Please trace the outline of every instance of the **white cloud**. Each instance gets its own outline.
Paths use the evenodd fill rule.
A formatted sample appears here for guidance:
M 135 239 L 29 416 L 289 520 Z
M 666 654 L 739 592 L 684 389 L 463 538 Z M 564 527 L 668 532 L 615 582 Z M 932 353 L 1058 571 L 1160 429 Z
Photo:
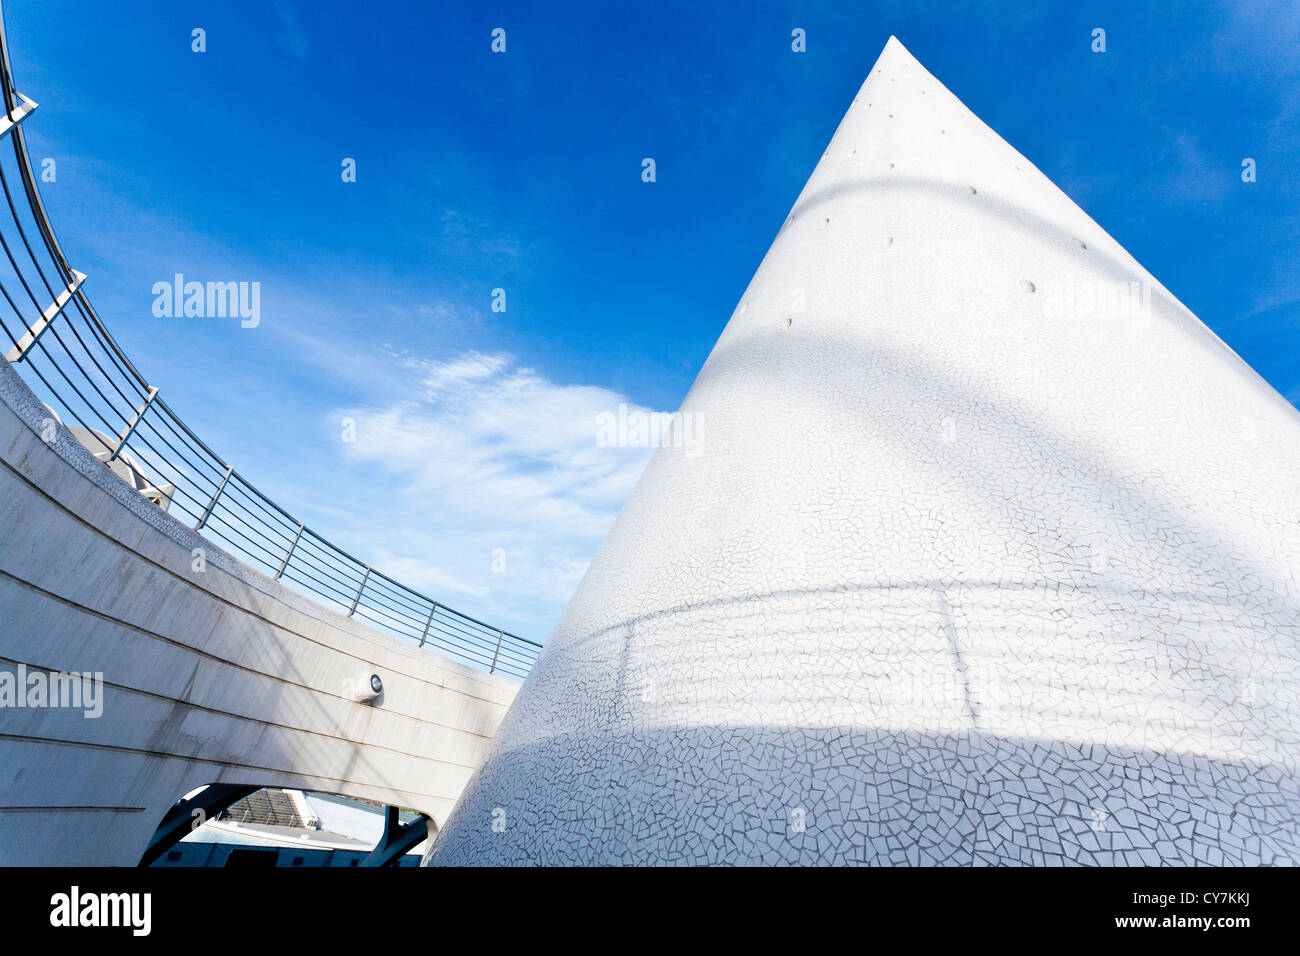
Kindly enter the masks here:
M 401 380 L 390 379 L 392 401 L 368 407 L 339 409 L 329 417 L 329 428 L 346 416 L 356 421 L 356 441 L 346 446 L 346 456 L 370 476 L 370 496 L 358 507 L 375 529 L 361 532 L 376 568 L 433 596 L 466 595 L 466 612 L 497 622 L 502 619 L 529 622 L 524 636 L 541 639 L 569 597 L 647 461 L 651 450 L 597 447 L 596 417 L 615 411 L 627 398 L 603 387 L 558 384 L 505 354 L 469 352 L 447 361 L 403 360 L 396 367 Z M 504 574 L 493 571 L 494 559 L 505 564 Z

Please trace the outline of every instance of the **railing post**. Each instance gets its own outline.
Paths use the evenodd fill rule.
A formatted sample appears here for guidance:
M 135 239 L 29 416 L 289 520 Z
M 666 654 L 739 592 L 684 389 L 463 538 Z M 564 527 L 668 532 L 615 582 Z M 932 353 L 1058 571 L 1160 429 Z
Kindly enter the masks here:
M 300 521 L 298 530 L 275 576 L 277 580 L 282 576 L 295 550 L 300 537 L 304 529 L 304 524 Z
M 14 110 L 5 114 L 0 120 L 0 137 L 4 136 L 20 123 L 38 107 L 37 103 L 16 90 L 12 90 L 15 97 L 19 102 L 15 106 Z
M 7 362 L 14 363 L 20 361 L 29 353 L 43 333 L 65 308 L 86 278 L 85 274 L 73 270 L 73 281 L 65 290 L 58 295 L 53 303 L 45 309 L 41 317 L 19 340 L 13 349 L 6 354 Z
M 498 634 L 498 640 L 489 673 L 494 673 L 502 643 L 503 637 L 503 631 L 499 629 Z
M 229 465 L 225 474 L 195 527 L 196 531 L 201 530 L 204 526 L 222 493 L 233 471 L 233 465 Z
M 117 445 L 106 462 L 111 464 L 118 456 L 139 423 L 143 418 L 158 392 L 158 387 L 150 387 L 148 394 L 144 402 L 137 410 L 134 416 L 123 431 L 118 437 Z
M 348 614 L 351 618 L 356 609 L 367 582 L 371 570 L 369 566 L 366 566 L 365 572 L 360 586 L 355 596 Z
M 436 600 L 432 605 L 431 610 L 427 619 L 419 646 L 422 647 L 425 645 L 428 633 L 438 606 Z

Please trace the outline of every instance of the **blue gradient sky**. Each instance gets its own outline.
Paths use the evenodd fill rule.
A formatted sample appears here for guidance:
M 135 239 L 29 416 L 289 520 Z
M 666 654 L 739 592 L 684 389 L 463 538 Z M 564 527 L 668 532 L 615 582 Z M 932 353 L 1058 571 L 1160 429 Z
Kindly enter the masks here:
M 977 114 L 1048 175 L 1286 397 L 1300 404 L 1300 7 L 1293 2 L 1233 4 L 1064 4 L 772 3 L 397 3 L 6 0 L 5 11 L 18 87 L 42 105 L 25 126 L 34 158 L 55 157 L 59 178 L 42 189 L 50 215 L 91 299 L 136 364 L 194 429 L 264 491 L 350 552 L 456 606 L 537 639 L 545 637 L 643 465 L 644 451 L 594 448 L 594 416 L 621 403 L 671 411 L 681 400 L 868 70 L 891 33 Z M 155 319 L 151 286 L 178 271 L 192 279 L 260 281 L 262 322 L 255 330 L 231 320 Z M 507 54 L 490 52 L 490 30 L 507 29 Z M 1258 160 L 1258 183 L 1241 183 L 1241 160 Z M 207 30 L 207 53 L 190 52 L 191 28 Z M 340 182 L 342 158 L 357 159 L 358 182 Z M 792 28 L 807 30 L 807 54 L 790 52 Z M 1107 29 L 1107 53 L 1090 51 L 1092 28 Z M 644 156 L 656 158 L 658 182 L 640 182 Z M 340 441 L 343 417 L 358 421 L 357 443 Z M 494 287 L 507 289 L 507 312 L 490 311 Z M 505 573 L 492 571 L 494 548 L 505 552 Z

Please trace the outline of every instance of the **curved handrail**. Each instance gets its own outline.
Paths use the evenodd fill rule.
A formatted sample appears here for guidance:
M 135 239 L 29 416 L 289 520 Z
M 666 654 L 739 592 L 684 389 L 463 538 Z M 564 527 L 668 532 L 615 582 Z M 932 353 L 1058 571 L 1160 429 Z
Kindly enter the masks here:
M 191 517 L 194 529 L 237 553 L 237 557 L 319 598 L 346 608 L 348 615 L 481 669 L 522 680 L 531 668 L 542 645 L 452 609 L 380 572 L 329 542 L 257 489 L 188 427 L 135 367 L 96 313 L 81 284 L 85 277 L 71 268 L 45 212 L 23 135 L 22 122 L 36 107 L 14 85 L 0 4 L 0 91 L 5 109 L 0 136 L 11 136 L 24 203 L 17 203 L 0 161 L 0 189 L 20 243 L 0 227 L 0 325 L 13 348 L 5 357 L 29 379 L 34 376 L 66 415 L 83 427 L 78 439 L 97 441 L 105 446 L 96 456 L 132 477 L 162 508 Z M 44 270 L 22 224 L 25 217 L 35 227 L 48 262 Z

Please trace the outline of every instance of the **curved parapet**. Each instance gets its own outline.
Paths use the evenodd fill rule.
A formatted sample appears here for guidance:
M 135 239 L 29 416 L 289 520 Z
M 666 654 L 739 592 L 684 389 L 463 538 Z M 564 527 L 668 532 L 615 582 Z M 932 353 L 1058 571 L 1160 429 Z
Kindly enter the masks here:
M 1300 864 L 1300 415 L 1091 219 L 890 39 L 679 410 L 704 438 L 694 449 L 660 446 L 598 553 L 432 853 L 431 863 Z
M 0 333 L 0 351 L 42 398 L 57 407 L 52 417 L 66 424 L 97 458 L 160 507 L 250 565 L 384 631 L 476 667 L 518 679 L 524 678 L 541 648 L 538 643 L 454 609 L 394 579 L 331 542 L 268 497 L 194 433 L 133 364 L 95 311 L 84 289 L 87 276 L 71 267 L 47 217 L 25 143 L 23 128 L 38 105 L 17 90 L 9 63 L 9 48 L 0 13 L 0 96 L 6 113 L 0 119 L 0 145 L 12 145 L 12 160 L 0 160 L 0 188 L 8 215 L 0 213 Z M 206 305 L 216 315 L 234 315 L 243 301 L 235 283 L 208 283 Z M 189 296 L 196 283 L 185 284 L 176 276 L 176 301 Z
M 198 786 L 217 782 L 332 792 L 418 810 L 441 824 L 488 745 L 518 686 L 515 682 L 450 660 L 357 623 L 246 567 L 139 494 L 62 427 L 5 362 L 0 367 L 0 768 L 0 864 L 135 864 L 170 804 Z M 371 674 L 381 677 L 382 694 L 362 703 Z

